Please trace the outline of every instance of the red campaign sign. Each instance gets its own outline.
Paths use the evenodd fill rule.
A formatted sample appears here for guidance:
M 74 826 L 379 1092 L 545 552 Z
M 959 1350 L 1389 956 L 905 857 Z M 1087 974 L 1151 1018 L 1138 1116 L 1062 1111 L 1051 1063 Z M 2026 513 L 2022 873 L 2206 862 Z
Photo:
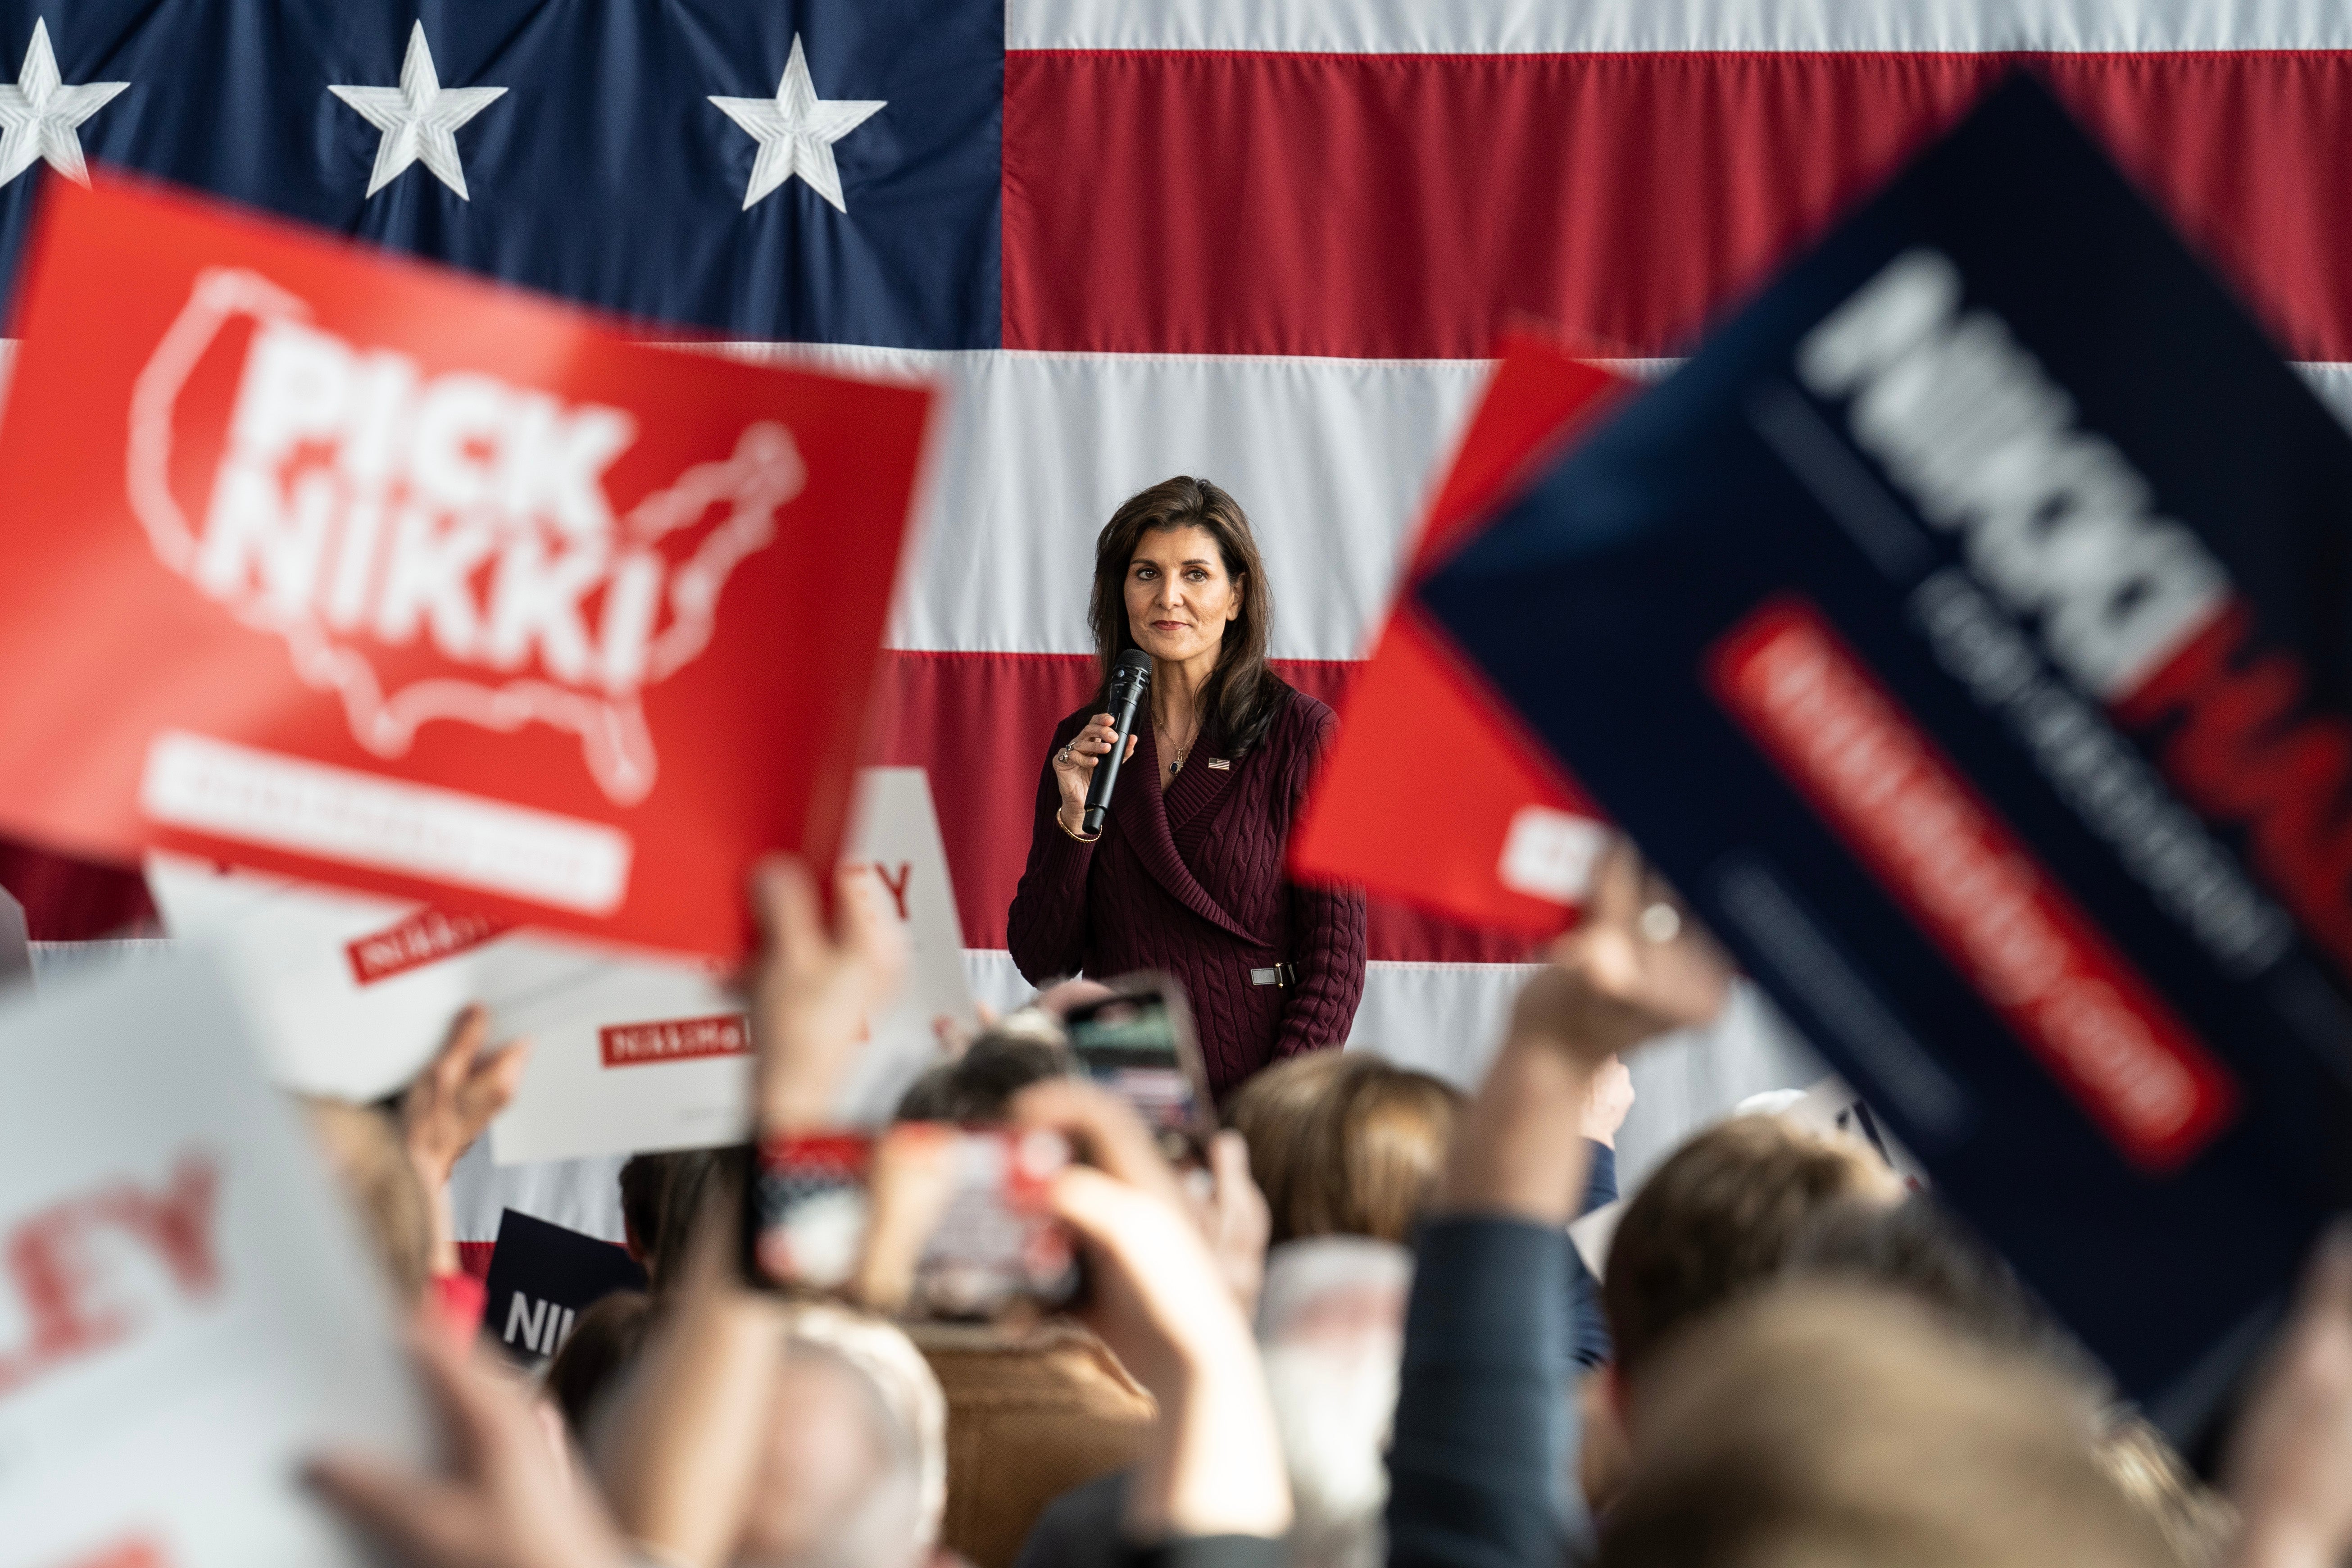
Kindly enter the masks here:
M 0 667 L 18 671 L 0 739 L 0 828 L 83 857 L 123 860 L 154 846 L 652 946 L 731 956 L 742 950 L 742 869 L 777 847 L 834 859 L 932 395 L 927 391 L 648 347 L 590 313 L 160 188 L 104 179 L 91 191 L 57 181 L 47 190 L 20 296 L 18 359 L 0 436 Z
M 1593 858 L 1605 841 L 1601 811 L 1461 662 L 1402 594 L 1373 656 L 1355 679 L 1342 710 L 1342 725 L 1291 837 L 1290 868 L 1301 879 L 1353 882 L 1474 925 L 1546 939 L 1570 924 Z M 1479 527 L 1535 464 L 1555 453 L 1627 384 L 1554 343 L 1529 336 L 1507 339 L 1501 361 L 1419 534 L 1407 581 L 1427 569 Z

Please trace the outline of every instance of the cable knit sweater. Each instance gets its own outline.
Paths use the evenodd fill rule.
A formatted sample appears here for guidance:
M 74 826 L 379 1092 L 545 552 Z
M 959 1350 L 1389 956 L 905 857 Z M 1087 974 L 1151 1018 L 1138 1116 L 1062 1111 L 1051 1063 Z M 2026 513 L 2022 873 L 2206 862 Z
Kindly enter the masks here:
M 1041 776 L 1029 858 L 1008 915 L 1009 950 L 1024 975 L 1035 984 L 1080 972 L 1103 979 L 1142 968 L 1167 972 L 1182 984 L 1194 1014 L 1208 1075 L 1220 1098 L 1273 1059 L 1343 1043 L 1360 999 L 1366 966 L 1366 910 L 1360 890 L 1296 886 L 1283 874 L 1288 831 L 1316 763 L 1337 730 L 1330 708 L 1294 690 L 1258 746 L 1221 768 L 1223 732 L 1212 723 L 1163 795 L 1148 719 L 1113 790 L 1108 825 L 1093 845 L 1073 840 L 1054 820 L 1061 801 L 1049 754 L 1072 739 L 1098 708 L 1089 704 L 1057 725 Z M 1297 972 L 1291 985 L 1255 984 L 1249 972 L 1287 963 Z

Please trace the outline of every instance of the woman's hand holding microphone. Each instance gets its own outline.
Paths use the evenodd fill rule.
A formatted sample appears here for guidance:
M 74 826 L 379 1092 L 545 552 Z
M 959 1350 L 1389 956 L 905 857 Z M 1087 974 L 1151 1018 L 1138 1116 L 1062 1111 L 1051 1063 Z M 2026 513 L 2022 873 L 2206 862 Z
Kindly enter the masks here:
M 1083 814 L 1087 793 L 1096 767 L 1111 751 L 1117 736 L 1112 714 L 1106 712 L 1094 715 L 1072 741 L 1053 753 L 1052 763 L 1062 800 L 1055 818 L 1066 833 L 1081 840 L 1091 837 L 1084 832 Z M 1122 762 L 1132 756 L 1138 738 L 1130 732 Z

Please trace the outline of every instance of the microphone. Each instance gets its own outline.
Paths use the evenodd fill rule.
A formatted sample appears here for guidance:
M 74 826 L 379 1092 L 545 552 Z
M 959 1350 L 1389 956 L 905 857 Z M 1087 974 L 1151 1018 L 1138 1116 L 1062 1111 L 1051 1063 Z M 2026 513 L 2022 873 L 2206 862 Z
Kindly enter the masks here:
M 1082 814 L 1082 831 L 1089 835 L 1100 833 L 1107 818 L 1109 803 L 1135 723 L 1151 679 L 1151 659 L 1142 649 L 1129 648 L 1121 654 L 1108 681 L 1109 704 L 1115 725 L 1112 748 L 1098 763 L 1090 780 Z

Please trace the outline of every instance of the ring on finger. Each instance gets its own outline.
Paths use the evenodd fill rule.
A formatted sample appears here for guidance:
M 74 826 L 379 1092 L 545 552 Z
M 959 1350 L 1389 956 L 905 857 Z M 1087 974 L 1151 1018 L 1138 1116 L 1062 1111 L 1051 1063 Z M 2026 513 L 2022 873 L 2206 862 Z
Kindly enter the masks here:
M 1651 942 L 1662 944 L 1673 941 L 1681 929 L 1681 916 L 1670 903 L 1657 902 L 1646 906 L 1641 912 L 1637 921 L 1637 928 L 1641 936 Z

